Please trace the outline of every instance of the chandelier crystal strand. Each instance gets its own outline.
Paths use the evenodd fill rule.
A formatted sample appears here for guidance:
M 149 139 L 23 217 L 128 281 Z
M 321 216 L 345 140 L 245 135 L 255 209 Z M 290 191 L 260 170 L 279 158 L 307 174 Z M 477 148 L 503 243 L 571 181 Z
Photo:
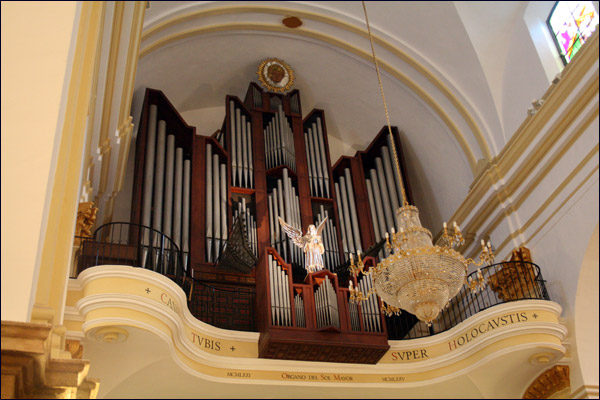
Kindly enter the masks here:
M 378 63 L 376 55 L 365 3 L 362 1 L 373 59 L 375 66 L 396 168 L 399 180 L 402 198 L 402 205 L 396 212 L 399 230 L 397 234 L 392 227 L 391 237 L 386 233 L 387 248 L 394 251 L 374 268 L 365 271 L 363 262 L 359 252 L 356 266 L 352 254 L 350 270 L 355 278 L 360 274 L 373 274 L 373 286 L 365 296 L 350 280 L 349 290 L 351 302 L 365 301 L 371 294 L 377 294 L 383 302 L 381 309 L 388 315 L 397 314 L 403 309 L 415 315 L 420 320 L 430 326 L 442 310 L 465 284 L 473 291 L 482 290 L 486 282 L 480 272 L 475 280 L 466 280 L 468 265 L 472 263 L 478 266 L 492 262 L 494 258 L 490 242 L 486 245 L 482 240 L 482 250 L 479 263 L 475 263 L 472 259 L 466 259 L 453 248 L 463 244 L 464 238 L 457 224 L 453 223 L 453 232 L 449 233 L 445 222 L 442 237 L 443 246 L 433 245 L 431 231 L 421 226 L 417 207 L 408 203 L 386 102 Z

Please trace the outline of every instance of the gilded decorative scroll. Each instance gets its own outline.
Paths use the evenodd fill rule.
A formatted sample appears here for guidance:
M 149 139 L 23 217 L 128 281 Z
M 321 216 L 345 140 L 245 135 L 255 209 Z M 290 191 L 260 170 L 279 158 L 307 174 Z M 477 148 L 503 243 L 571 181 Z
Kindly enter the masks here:
M 93 202 L 83 202 L 79 203 L 77 215 L 75 234 L 75 245 L 79 246 L 81 239 L 78 237 L 91 237 L 92 235 L 91 229 L 95 222 L 98 209 L 99 208 L 95 207 Z
M 535 293 L 535 289 L 534 285 L 535 279 L 535 269 L 530 263 L 532 262 L 529 249 L 522 247 L 513 251 L 509 264 L 505 264 L 502 269 L 488 278 L 488 285 L 499 297 L 505 301 L 510 301 L 529 297 L 529 293 Z
M 570 383 L 569 366 L 563 365 L 557 365 L 543 372 L 529 387 L 525 392 L 522 399 L 545 399 L 550 398 L 550 396 L 566 388 L 570 387 Z

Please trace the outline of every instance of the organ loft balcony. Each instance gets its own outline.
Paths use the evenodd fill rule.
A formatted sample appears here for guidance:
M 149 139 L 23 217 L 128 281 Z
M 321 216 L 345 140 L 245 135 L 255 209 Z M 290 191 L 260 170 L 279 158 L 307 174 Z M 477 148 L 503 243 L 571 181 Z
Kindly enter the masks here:
M 399 152 L 399 168 L 405 169 L 398 129 L 379 131 L 366 149 L 331 164 L 325 110 L 313 110 L 303 118 L 299 90 L 286 94 L 267 92 L 252 82 L 243 101 L 235 96 L 226 96 L 222 128 L 210 136 L 200 136 L 189 126 L 161 91 L 147 88 L 136 142 L 130 220 L 105 224 L 76 238 L 64 323 L 71 336 L 81 338 L 101 377 L 115 356 L 130 360 L 132 370 L 140 372 L 124 379 L 132 383 L 148 370 L 165 375 L 176 370 L 178 380 L 193 387 L 201 382 L 262 383 L 273 385 L 351 385 L 362 382 L 380 388 L 407 387 L 407 393 L 427 385 L 445 396 L 462 394 L 477 381 L 509 379 L 518 389 L 566 354 L 562 341 L 567 332 L 559 320 L 560 306 L 550 300 L 541 271 L 525 250 L 514 253 L 510 261 L 494 263 L 471 273 L 468 278 L 481 276 L 486 285 L 475 294 L 465 285 L 429 327 L 408 312 L 387 316 L 380 298 L 374 295 L 359 303 L 351 301 L 351 286 L 367 294 L 373 286 L 370 276 L 353 276 L 350 259 L 360 251 L 365 269 L 374 268 L 386 255 L 384 233 L 398 227 L 390 212 L 403 203 L 401 186 L 391 173 L 394 146 Z M 322 226 L 323 270 L 309 273 L 304 268 L 304 255 L 277 222 L 280 218 L 303 233 L 309 225 Z M 403 182 L 409 200 L 412 194 L 408 182 Z

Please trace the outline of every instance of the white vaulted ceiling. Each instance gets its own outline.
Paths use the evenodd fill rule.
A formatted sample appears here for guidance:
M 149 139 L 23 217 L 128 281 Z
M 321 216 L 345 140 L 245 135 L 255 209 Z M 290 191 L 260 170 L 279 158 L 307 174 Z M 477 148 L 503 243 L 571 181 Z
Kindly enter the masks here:
M 420 207 L 424 225 L 432 228 L 451 216 L 464 198 L 478 170 L 496 155 L 525 117 L 531 99 L 544 93 L 548 84 L 530 41 L 518 39 L 511 33 L 526 30 L 523 15 L 528 2 L 502 2 L 491 5 L 455 2 L 369 2 L 367 8 L 382 69 L 383 83 L 392 125 L 398 126 L 402 133 L 402 144 L 415 204 Z M 300 90 L 304 116 L 314 107 L 325 110 L 333 163 L 342 155 L 353 155 L 355 151 L 364 149 L 386 122 L 372 59 L 361 2 L 152 2 L 146 12 L 136 80 L 133 114 L 137 120 L 145 87 L 162 90 L 190 125 L 196 126 L 198 134 L 209 135 L 222 126 L 225 96 L 229 94 L 243 98 L 250 81 L 257 81 L 256 68 L 264 58 L 277 57 L 291 65 L 296 74 L 295 88 Z M 524 64 L 530 75 L 538 72 L 542 79 L 510 80 L 506 73 Z M 514 61 L 509 54 L 516 41 L 520 47 L 532 47 L 528 58 Z M 295 30 L 285 27 L 281 21 L 287 16 L 298 16 L 304 24 Z M 505 97 L 512 93 L 520 94 L 507 101 Z

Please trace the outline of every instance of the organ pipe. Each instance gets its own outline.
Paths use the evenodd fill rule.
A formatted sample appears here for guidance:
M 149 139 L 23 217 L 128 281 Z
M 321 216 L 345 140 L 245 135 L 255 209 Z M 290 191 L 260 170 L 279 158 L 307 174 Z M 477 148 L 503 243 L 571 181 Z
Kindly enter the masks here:
M 173 202 L 173 240 L 179 249 L 181 249 L 181 232 L 182 210 L 183 170 L 183 148 L 177 148 L 175 154 L 175 166 Z
M 214 249 L 213 262 L 216 262 L 220 255 L 221 237 L 221 224 L 219 223 L 221 220 L 220 213 L 221 215 L 220 198 L 220 176 L 219 157 L 217 154 L 213 154 L 213 166 L 212 170 L 213 174 L 213 186 L 212 190 L 213 196 L 213 219 Z
M 353 188 L 352 179 L 349 168 L 345 168 L 344 172 L 346 179 L 347 192 L 348 196 L 350 214 L 352 223 L 352 228 L 355 245 L 357 251 L 362 251 L 361 241 L 360 236 L 360 231 L 358 223 L 358 219 L 354 197 L 354 192 Z
M 396 191 L 396 187 L 391 177 L 397 174 L 393 172 L 389 154 L 387 146 L 381 147 L 381 152 L 385 174 L 386 174 L 386 180 L 391 203 L 393 212 L 397 211 L 399 207 L 398 199 L 398 195 Z M 394 217 L 394 222 L 396 219 Z
M 403 204 L 402 193 L 400 182 L 399 178 L 398 173 L 393 173 L 394 180 L 399 204 Z M 388 150 L 390 154 L 390 159 L 393 159 L 394 157 L 391 149 L 395 147 L 392 144 L 392 140 L 389 135 L 386 135 L 386 138 L 388 146 Z
M 212 144 L 206 144 L 206 176 L 205 174 L 206 181 L 206 253 L 207 261 L 211 262 L 213 260 L 212 255 L 213 224 L 213 181 L 212 164 L 213 166 L 212 157 Z
M 191 165 L 191 161 L 186 159 L 183 165 L 183 189 L 182 220 L 182 246 L 184 266 L 187 271 L 187 261 L 189 254 L 189 239 L 190 217 L 190 201 Z
M 348 255 L 349 249 L 348 244 L 348 240 L 346 236 L 345 221 L 344 219 L 342 203 L 340 191 L 339 184 L 335 181 L 334 186 L 336 194 L 336 199 L 340 216 L 339 221 L 340 219 L 340 232 L 342 237 L 342 241 L 344 257 L 344 261 L 348 260 Z
M 249 179 L 249 186 L 247 187 L 251 188 L 254 187 L 253 178 L 254 174 L 253 161 L 253 155 L 252 136 L 251 123 L 247 121 L 247 128 L 246 126 L 247 134 L 247 144 L 246 146 L 248 150 L 248 157 Z
M 226 241 L 228 236 L 227 211 L 227 184 L 226 177 L 227 175 L 226 164 L 220 164 L 220 212 L 221 218 L 220 222 L 221 228 L 221 240 Z
M 153 184 L 153 180 L 155 157 L 156 136 L 157 122 L 157 106 L 153 104 L 149 109 L 148 135 L 147 136 L 145 161 L 144 180 L 143 206 L 142 209 L 142 226 L 150 226 L 151 219 Z M 143 244 L 148 246 L 148 231 L 144 229 L 144 237 Z
M 165 157 L 166 126 L 166 122 L 164 120 L 160 120 L 158 124 L 158 135 L 156 157 L 155 181 L 153 201 L 155 202 L 154 206 L 153 221 L 152 227 L 157 231 L 162 231 L 162 219 L 163 207 L 162 203 L 163 195 L 164 173 Z
M 173 202 L 174 159 L 175 147 L 175 139 L 174 135 L 167 135 L 167 147 L 165 171 L 164 215 L 163 218 L 163 233 L 170 238 L 172 234 L 171 230 L 172 226 Z
M 348 200 L 348 194 L 347 187 L 345 182 L 345 178 L 342 176 L 340 179 L 340 187 L 342 202 L 342 212 L 345 222 L 346 237 L 348 242 L 348 250 L 352 253 L 356 253 L 356 249 L 352 231 L 353 231 L 352 227 L 349 207 Z
M 385 224 L 386 231 L 391 231 L 391 228 L 395 226 L 393 214 L 389 200 L 389 196 L 388 185 L 383 171 L 383 167 L 382 162 L 380 157 L 376 157 L 375 161 L 377 174 L 379 183 L 379 187 L 381 194 L 382 199 L 386 225 Z
M 325 191 L 325 197 L 329 197 L 329 171 L 325 149 L 323 136 L 322 125 L 321 117 L 317 117 L 317 124 L 316 122 L 318 140 L 319 144 L 321 162 L 323 174 Z

